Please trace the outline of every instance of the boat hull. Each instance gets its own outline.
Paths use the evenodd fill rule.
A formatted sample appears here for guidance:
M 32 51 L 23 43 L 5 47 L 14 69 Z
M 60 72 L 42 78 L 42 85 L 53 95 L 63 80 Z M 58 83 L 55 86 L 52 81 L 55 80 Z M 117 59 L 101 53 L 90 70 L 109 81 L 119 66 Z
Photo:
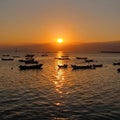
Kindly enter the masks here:
M 11 58 L 1 58 L 2 61 L 13 61 L 15 59 Z
M 24 65 L 20 65 L 19 68 L 20 70 L 24 70 L 35 69 L 41 69 L 43 65 L 44 64 L 39 64 L 35 65 L 28 65 L 30 66 Z

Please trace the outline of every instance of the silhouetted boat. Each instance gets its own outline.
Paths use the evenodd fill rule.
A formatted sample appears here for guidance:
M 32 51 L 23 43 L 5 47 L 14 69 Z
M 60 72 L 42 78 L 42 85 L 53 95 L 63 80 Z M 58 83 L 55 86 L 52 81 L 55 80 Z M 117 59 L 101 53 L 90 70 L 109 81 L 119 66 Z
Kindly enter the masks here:
M 118 63 L 113 63 L 113 65 L 120 65 L 120 62 L 116 62 Z
M 62 65 L 58 65 L 59 68 L 67 68 L 69 66 L 66 64 Z
M 22 62 L 26 62 L 26 59 L 20 59 L 17 61 Z
M 76 57 L 76 59 L 81 59 L 86 60 L 88 58 L 86 57 Z
M 94 62 L 94 60 L 92 59 L 86 59 L 85 62 Z
M 34 58 L 28 58 L 30 59 L 26 58 L 24 59 L 20 59 L 17 61 L 21 62 L 25 62 L 34 61 Z
M 62 57 L 57 59 L 61 60 L 70 60 L 70 58 L 66 57 Z
M 93 69 L 92 65 L 80 66 L 76 65 L 72 65 L 70 66 L 74 69 L 72 70 L 81 69 L 85 70 L 88 69 Z
M 118 68 L 117 71 L 120 72 L 120 68 Z
M 60 57 L 67 57 L 68 58 L 70 56 L 66 55 L 64 55 Z
M 11 56 L 9 54 L 5 54 L 1 56 L 7 57 Z
M 25 64 L 38 64 L 38 61 L 32 60 L 27 60 L 26 59 Z
M 27 54 L 24 59 L 19 59 L 19 62 L 23 62 L 27 64 L 31 64 L 30 63 L 34 64 L 38 64 L 38 61 L 35 61 L 34 56 L 33 54 Z
M 63 56 L 59 57 L 57 59 L 57 57 L 54 59 L 63 60 L 70 60 L 69 56 Z
M 34 60 L 34 58 L 30 59 L 20 59 L 19 62 L 24 62 L 26 64 L 38 64 L 38 61 Z
M 92 65 L 94 69 L 98 67 L 103 67 L 103 64 L 94 64 Z
M 1 58 L 2 61 L 13 61 L 15 59 L 11 58 Z
M 44 65 L 42 64 L 38 64 L 34 65 L 21 65 L 19 66 L 20 70 L 24 70 L 33 69 L 42 69 L 40 68 Z

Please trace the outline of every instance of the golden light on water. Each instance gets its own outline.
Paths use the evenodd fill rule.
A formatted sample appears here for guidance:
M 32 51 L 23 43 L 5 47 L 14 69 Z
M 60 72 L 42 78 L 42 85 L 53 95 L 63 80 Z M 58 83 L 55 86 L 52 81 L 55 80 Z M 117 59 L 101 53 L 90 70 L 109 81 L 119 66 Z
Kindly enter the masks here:
M 60 60 L 56 59 L 55 62 L 55 74 L 54 72 L 55 76 L 55 79 L 52 80 L 52 82 L 54 85 L 54 89 L 57 97 L 54 103 L 55 106 L 59 107 L 63 105 L 65 103 L 64 98 L 64 97 L 70 93 L 68 92 L 70 91 L 66 90 L 67 85 L 66 80 L 66 70 L 65 69 L 61 69 L 57 66 L 60 65 L 62 65 L 66 63 L 65 61 Z M 55 55 L 58 57 L 60 57 L 64 55 L 65 54 L 61 51 L 57 51 L 59 52 Z

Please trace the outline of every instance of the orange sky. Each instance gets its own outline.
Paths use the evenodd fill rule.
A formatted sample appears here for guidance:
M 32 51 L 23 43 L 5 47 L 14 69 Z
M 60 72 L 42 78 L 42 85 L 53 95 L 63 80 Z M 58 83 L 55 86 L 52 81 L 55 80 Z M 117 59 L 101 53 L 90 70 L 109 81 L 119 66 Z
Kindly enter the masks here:
M 75 0 L 59 0 L 61 1 L 51 0 L 52 1 L 47 0 L 43 1 L 35 0 L 34 1 L 30 0 L 22 1 L 24 0 L 18 1 L 11 0 L 9 1 L 0 1 L 0 21 L 1 25 L 0 30 L 0 45 L 13 45 L 22 44 L 20 45 L 28 44 L 32 44 L 51 43 L 55 42 L 58 38 L 63 38 L 65 43 L 68 44 L 78 42 L 103 42 L 120 40 L 120 31 L 119 33 L 120 28 L 119 24 L 120 18 L 119 14 L 120 12 L 120 6 L 119 8 L 120 1 L 116 0 L 103 0 L 97 1 L 91 0 L 79 0 L 81 1 Z

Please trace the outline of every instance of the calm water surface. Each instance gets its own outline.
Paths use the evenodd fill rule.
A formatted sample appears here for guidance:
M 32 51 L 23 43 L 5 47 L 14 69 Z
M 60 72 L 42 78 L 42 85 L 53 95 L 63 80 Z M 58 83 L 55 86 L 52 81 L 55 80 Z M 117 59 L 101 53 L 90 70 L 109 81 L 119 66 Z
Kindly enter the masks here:
M 0 120 L 15 120 L 13 119 L 20 120 L 105 120 L 120 120 L 120 73 L 117 72 L 117 68 L 120 68 L 120 66 L 113 66 L 112 63 L 115 62 L 120 61 L 120 54 L 89 54 L 69 53 L 65 53 L 59 52 L 57 53 L 49 53 L 47 57 L 41 57 L 40 53 L 36 53 L 35 57 L 39 62 L 44 64 L 43 69 L 39 70 L 32 70 L 20 71 L 18 67 L 21 64 L 16 57 L 14 61 L 0 61 Z M 84 61 L 75 59 L 76 56 L 83 57 L 87 57 L 95 60 L 94 64 L 98 64 L 102 63 L 104 65 L 102 68 L 98 68 L 94 70 L 72 70 L 71 64 L 78 64 L 85 65 Z M 55 60 L 54 57 L 68 54 L 71 59 L 67 61 Z M 68 64 L 68 69 L 58 69 L 57 64 L 63 64 Z M 22 58 L 26 53 L 20 54 Z M 0 57 L 3 57 L 1 52 Z

